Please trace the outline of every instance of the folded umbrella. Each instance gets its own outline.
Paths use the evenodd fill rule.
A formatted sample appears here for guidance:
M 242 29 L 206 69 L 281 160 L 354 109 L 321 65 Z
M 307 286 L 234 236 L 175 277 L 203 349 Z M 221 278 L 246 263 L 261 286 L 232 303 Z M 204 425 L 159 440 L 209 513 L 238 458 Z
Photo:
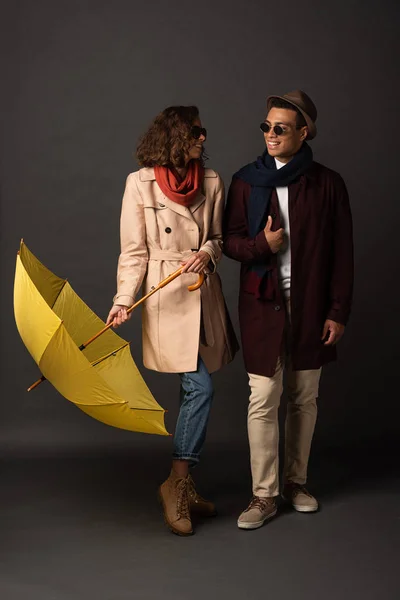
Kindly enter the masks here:
M 67 280 L 59 278 L 43 265 L 29 250 L 22 240 L 17 257 L 14 290 L 14 309 L 17 328 L 25 345 L 43 373 L 43 377 L 29 389 L 46 379 L 65 397 L 90 416 L 106 424 L 131 431 L 167 435 L 164 419 L 165 410 L 157 403 L 140 374 L 132 358 L 128 342 L 119 336 L 94 313 L 73 290 Z M 182 273 L 180 268 L 130 308 L 129 312 Z M 196 284 L 187 288 L 191 291 L 200 287 L 203 280 L 202 275 Z

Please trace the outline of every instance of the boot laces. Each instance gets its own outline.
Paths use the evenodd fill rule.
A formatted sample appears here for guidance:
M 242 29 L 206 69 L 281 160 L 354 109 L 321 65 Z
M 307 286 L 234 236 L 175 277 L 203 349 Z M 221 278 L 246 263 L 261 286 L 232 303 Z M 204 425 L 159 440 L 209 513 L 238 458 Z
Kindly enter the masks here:
M 251 510 L 253 508 L 257 508 L 263 512 L 269 508 L 271 507 L 271 506 L 274 502 L 273 498 L 263 497 L 253 496 L 253 497 L 247 509 L 247 511 Z
M 183 478 L 178 481 L 176 486 L 177 496 L 177 513 L 178 519 L 183 518 L 190 519 L 190 515 L 188 497 L 188 483 L 189 483 L 187 478 Z
M 196 491 L 194 482 L 191 476 L 189 474 L 188 476 L 188 497 L 190 497 L 193 501 L 197 503 L 201 501 L 203 501 L 203 499 Z

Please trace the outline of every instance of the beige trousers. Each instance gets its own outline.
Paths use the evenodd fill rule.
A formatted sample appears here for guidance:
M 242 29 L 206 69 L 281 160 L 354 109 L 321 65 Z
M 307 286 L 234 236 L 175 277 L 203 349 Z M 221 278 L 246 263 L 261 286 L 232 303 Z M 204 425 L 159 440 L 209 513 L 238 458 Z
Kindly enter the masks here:
M 279 437 L 278 410 L 283 389 L 283 372 L 285 368 L 287 377 L 288 399 L 285 427 L 285 450 L 284 481 L 291 481 L 301 484 L 306 483 L 308 462 L 317 414 L 317 401 L 321 369 L 297 371 L 292 370 L 288 350 L 290 346 L 290 302 L 287 301 L 288 319 L 281 354 L 278 360 L 274 377 L 266 377 L 248 373 L 251 392 L 249 400 L 248 419 L 248 429 L 253 487 L 253 495 L 267 497 L 279 495 L 279 462 L 278 451 Z

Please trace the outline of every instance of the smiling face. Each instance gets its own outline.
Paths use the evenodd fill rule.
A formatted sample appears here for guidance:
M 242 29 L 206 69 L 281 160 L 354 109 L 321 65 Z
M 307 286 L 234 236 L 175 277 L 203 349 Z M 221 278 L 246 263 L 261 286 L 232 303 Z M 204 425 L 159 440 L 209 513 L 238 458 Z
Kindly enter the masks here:
M 187 153 L 186 159 L 186 163 L 193 159 L 200 159 L 202 155 L 203 148 L 203 144 L 206 139 L 202 132 L 198 139 L 192 138 L 191 141 L 191 145 Z M 199 118 L 197 118 L 193 121 L 192 126 L 197 126 L 201 128 L 203 127 Z
M 268 154 L 283 163 L 289 162 L 301 147 L 307 136 L 307 126 L 298 128 L 297 123 L 297 112 L 294 110 L 272 107 L 268 113 L 264 123 L 270 126 L 270 130 L 264 133 L 264 137 Z M 282 135 L 277 135 L 274 131 L 273 126 L 279 125 L 283 131 Z

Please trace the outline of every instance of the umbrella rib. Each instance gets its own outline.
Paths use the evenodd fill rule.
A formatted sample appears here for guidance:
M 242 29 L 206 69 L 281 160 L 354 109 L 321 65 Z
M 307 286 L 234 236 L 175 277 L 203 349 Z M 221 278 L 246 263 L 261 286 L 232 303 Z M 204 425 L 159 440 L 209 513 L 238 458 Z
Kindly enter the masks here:
M 131 411 L 132 410 L 137 410 L 151 412 L 162 412 L 164 413 L 169 412 L 161 407 L 159 409 L 155 408 L 130 407 L 129 407 Z M 106 407 L 113 407 L 117 406 L 117 404 L 106 404 L 98 405 L 80 403 L 75 405 L 79 407 L 82 406 L 92 407 L 94 406 L 103 408 Z M 128 401 L 125 401 L 121 403 L 118 403 L 118 405 L 121 405 L 129 404 Z M 140 418 L 144 418 L 142 417 L 137 417 Z
M 117 353 L 118 352 L 127 346 L 131 345 L 130 344 L 130 342 L 127 342 L 121 346 L 115 350 L 114 350 L 110 352 L 106 355 L 90 363 L 92 367 L 93 367 L 104 361 L 106 359 L 113 355 L 115 356 Z
M 68 280 L 66 279 L 58 278 L 61 279 L 63 283 L 61 288 L 60 288 L 59 292 L 54 300 L 53 304 L 49 307 L 53 310 L 53 308 L 58 299 Z M 50 279 L 50 276 L 47 278 Z

